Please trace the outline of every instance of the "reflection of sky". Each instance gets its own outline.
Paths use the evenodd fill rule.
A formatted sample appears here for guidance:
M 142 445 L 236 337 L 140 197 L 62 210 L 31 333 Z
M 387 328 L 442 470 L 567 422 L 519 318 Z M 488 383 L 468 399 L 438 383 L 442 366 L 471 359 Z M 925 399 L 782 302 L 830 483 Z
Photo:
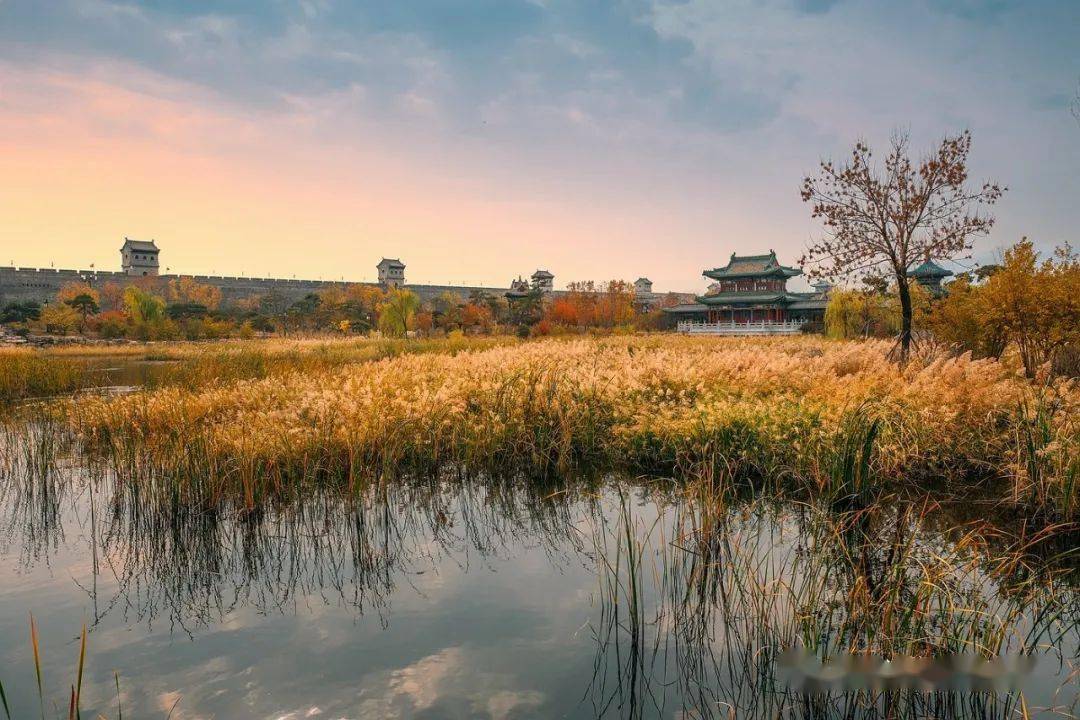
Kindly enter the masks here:
M 401 563 L 392 568 L 394 587 L 385 605 L 359 612 L 331 587 L 331 576 L 322 574 L 322 585 L 277 599 L 278 606 L 231 585 L 239 577 L 227 563 L 221 580 L 220 610 L 204 624 L 170 613 L 164 605 L 147 614 L 144 593 L 120 590 L 107 569 L 97 577 L 97 609 L 104 617 L 90 634 L 83 716 L 99 712 L 115 717 L 116 693 L 112 671 L 119 671 L 124 712 L 132 717 L 167 714 L 175 705 L 173 717 L 354 718 L 464 718 L 593 717 L 598 698 L 589 694 L 599 638 L 612 640 L 601 631 L 602 582 L 594 573 L 597 549 L 592 540 L 598 517 L 582 504 L 571 504 L 567 518 L 577 530 L 560 527 L 558 538 L 521 517 L 509 521 L 474 499 L 468 504 L 476 535 L 466 533 L 460 506 L 448 507 L 436 534 L 419 514 L 408 522 Z M 37 713 L 27 618 L 32 610 L 42 637 L 46 683 L 50 698 L 61 698 L 75 668 L 79 619 L 96 611 L 84 590 L 95 585 L 86 543 L 90 529 L 84 494 L 74 511 L 65 512 L 65 536 L 54 551 L 26 563 L 17 532 L 0 549 L 0 672 L 17 718 Z M 637 537 L 647 539 L 642 566 L 645 605 L 652 606 L 657 583 L 667 570 L 660 549 L 673 540 L 671 507 L 656 526 L 657 505 L 640 497 L 631 502 Z M 792 525 L 744 517 L 739 539 L 779 572 L 781 550 L 794 540 Z M 609 494 L 602 506 L 608 560 L 620 542 L 617 507 Z M 1056 684 L 1047 672 L 1028 699 L 1033 705 L 1047 702 Z M 680 705 L 673 695 L 656 707 L 646 707 L 646 716 L 679 717 Z M 604 655 L 605 694 L 617 686 L 614 651 Z M 677 671 L 664 661 L 645 664 L 649 672 L 671 680 Z M 180 577 L 176 585 L 157 590 L 175 598 L 191 589 Z M 670 614 L 653 627 L 661 636 L 672 627 Z M 727 628 L 718 627 L 714 642 L 721 646 L 729 640 Z M 488 546 L 482 554 L 466 536 L 476 538 Z M 150 584 L 163 578 L 145 576 L 137 581 Z M 407 515 L 408 502 L 391 504 Z M 620 717 L 619 705 L 613 705 L 608 716 Z M 102 569 L 110 558 L 98 556 Z
M 421 561 L 403 573 L 387 612 L 364 615 L 322 593 L 296 597 L 284 612 L 263 612 L 240 603 L 219 621 L 193 630 L 193 640 L 167 617 L 147 618 L 120 600 L 90 634 L 84 708 L 108 713 L 116 701 L 112 670 L 119 670 L 125 714 L 169 709 L 179 697 L 173 717 L 491 717 L 547 717 L 553 712 L 574 713 L 591 669 L 593 647 L 588 634 L 577 632 L 591 615 L 595 580 L 580 561 L 552 560 L 545 549 L 527 541 L 492 556 L 478 557 L 475 549 L 431 553 L 435 560 Z M 27 619 L 32 610 L 41 633 L 47 685 L 55 696 L 70 679 L 80 618 L 94 611 L 78 584 L 92 586 L 91 564 L 78 533 L 68 533 L 67 542 L 50 558 L 50 567 L 38 562 L 28 571 L 18 569 L 16 547 L 3 556 L 0 592 L 3 679 L 17 717 L 34 710 L 36 701 Z M 98 577 L 98 600 L 112 598 L 117 586 L 106 574 Z
M 260 0 L 5 0 L 0 3 L 0 216 L 1 263 L 114 267 L 120 235 L 158 238 L 166 265 L 183 271 L 369 278 L 380 255 L 404 257 L 412 280 L 505 283 L 517 273 L 550 266 L 559 281 L 650 275 L 659 288 L 701 289 L 700 271 L 736 252 L 775 249 L 791 263 L 816 227 L 798 196 L 799 179 L 823 156 L 843 158 L 860 135 L 879 148 L 894 128 L 910 128 L 917 149 L 966 126 L 974 131 L 973 179 L 994 178 L 1009 186 L 995 234 L 978 247 L 981 260 L 1026 233 L 1044 248 L 1074 237 L 1080 131 L 1068 110 L 1080 73 L 1076 44 L 1080 5 L 1073 0 L 914 0 L 910 2 L 831 0 L 479 0 L 264 2 Z

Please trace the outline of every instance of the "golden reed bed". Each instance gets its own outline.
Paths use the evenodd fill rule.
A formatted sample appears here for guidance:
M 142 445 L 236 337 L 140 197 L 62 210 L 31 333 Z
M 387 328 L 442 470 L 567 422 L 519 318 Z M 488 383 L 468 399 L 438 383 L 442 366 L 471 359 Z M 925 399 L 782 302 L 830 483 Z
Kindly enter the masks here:
M 686 338 L 667 335 L 542 341 L 451 353 L 406 354 L 373 362 L 282 372 L 260 380 L 241 380 L 201 389 L 172 387 L 120 398 L 83 398 L 70 402 L 66 422 L 88 446 L 130 466 L 177 478 L 211 478 L 220 488 L 239 483 L 250 498 L 299 479 L 371 477 L 453 464 L 474 470 L 546 473 L 582 467 L 608 467 L 704 474 L 722 469 L 727 478 L 796 479 L 812 488 L 836 483 L 837 458 L 848 446 L 852 417 L 878 420 L 872 455 L 873 476 L 882 480 L 1008 478 L 1006 501 L 1031 502 L 1060 516 L 1076 515 L 1080 390 L 1065 381 L 1036 387 L 999 362 L 944 357 L 915 361 L 902 369 L 886 360 L 887 342 L 832 342 L 817 338 L 747 339 Z

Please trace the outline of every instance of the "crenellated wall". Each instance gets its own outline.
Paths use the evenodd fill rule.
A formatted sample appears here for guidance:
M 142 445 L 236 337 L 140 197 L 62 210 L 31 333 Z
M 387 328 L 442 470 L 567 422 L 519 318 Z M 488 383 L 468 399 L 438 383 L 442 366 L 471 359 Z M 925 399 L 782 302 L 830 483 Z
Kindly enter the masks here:
M 136 278 L 121 272 L 83 270 L 21 268 L 0 266 L 0 305 L 21 301 L 51 302 L 64 284 L 78 282 L 84 282 L 97 289 L 109 281 L 124 285 L 134 282 L 152 282 L 164 287 L 171 278 L 190 277 L 198 282 L 215 286 L 221 290 L 223 302 L 228 303 L 248 297 L 275 292 L 290 301 L 298 300 L 307 294 L 350 283 L 336 281 L 193 275 L 161 275 L 154 278 Z M 508 289 L 441 285 L 405 285 L 424 301 L 434 299 L 444 292 L 450 292 L 466 298 L 472 291 L 484 291 L 494 295 L 502 295 Z M 359 283 L 374 286 L 375 283 Z

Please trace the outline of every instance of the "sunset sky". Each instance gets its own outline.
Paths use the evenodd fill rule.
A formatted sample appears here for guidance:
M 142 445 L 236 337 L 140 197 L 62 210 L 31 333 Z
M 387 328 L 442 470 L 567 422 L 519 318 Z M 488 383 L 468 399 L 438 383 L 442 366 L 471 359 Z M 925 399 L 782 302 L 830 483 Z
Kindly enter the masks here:
M 918 0 L 910 2 L 659 0 L 439 0 L 348 2 L 344 0 L 155 0 L 141 3 L 100 0 L 0 0 L 0 265 L 118 268 L 122 236 L 158 240 L 164 265 L 177 272 L 372 279 L 381 256 L 402 257 L 409 281 L 500 285 L 542 266 L 555 273 L 557 287 L 570 280 L 651 277 L 659 290 L 699 290 L 701 269 L 724 263 L 731 253 L 774 250 L 791 263 L 818 229 L 798 195 L 800 179 L 824 157 L 843 158 L 859 136 L 882 149 L 895 128 L 910 130 L 917 150 L 963 127 L 973 131 L 972 179 L 995 179 L 1008 186 L 992 237 L 978 241 L 976 258 L 985 261 L 1026 234 L 1042 249 L 1080 238 L 1080 124 L 1069 111 L 1080 81 L 1080 1 Z

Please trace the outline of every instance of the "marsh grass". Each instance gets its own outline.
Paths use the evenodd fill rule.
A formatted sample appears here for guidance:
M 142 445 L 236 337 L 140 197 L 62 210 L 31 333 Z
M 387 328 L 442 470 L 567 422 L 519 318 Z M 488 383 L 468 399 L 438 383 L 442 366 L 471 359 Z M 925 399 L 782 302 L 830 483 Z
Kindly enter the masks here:
M 18 349 L 14 350 L 0 350 L 0 403 L 32 397 L 56 395 L 73 392 L 88 386 L 92 381 L 92 377 L 84 371 L 80 363 L 70 359 L 45 356 L 32 350 Z
M 81 699 L 87 647 L 87 626 L 84 620 L 81 631 L 75 677 L 69 689 L 67 716 L 68 720 L 81 720 Z M 40 716 L 44 720 L 46 716 L 46 687 L 43 668 L 43 658 L 36 620 L 31 612 L 29 619 L 29 634 L 33 657 L 34 673 Z M 12 717 L 2 679 L 0 681 L 0 705 L 3 709 L 8 720 Z M 119 680 L 117 675 L 117 691 L 119 697 Z
M 569 507 L 598 488 L 566 479 L 614 470 L 676 476 L 645 491 L 679 504 L 672 521 L 637 518 L 630 493 L 620 490 L 612 522 L 592 515 L 599 615 L 592 628 L 597 650 L 589 696 L 598 712 L 634 718 L 663 708 L 666 683 L 677 683 L 689 707 L 768 717 L 920 717 L 1006 717 L 1018 709 L 1015 698 L 896 695 L 800 698 L 778 686 L 774 662 L 786 648 L 803 647 L 822 659 L 852 653 L 932 655 L 1057 650 L 1076 633 L 1078 390 L 1068 382 L 1036 387 L 994 362 L 930 356 L 897 369 L 878 343 L 831 343 L 811 338 L 745 341 L 634 337 L 521 343 L 408 343 L 278 346 L 274 351 L 231 346 L 181 357 L 158 387 L 123 397 L 85 397 L 29 407 L 0 421 L 0 496 L 12 497 L 28 545 L 47 546 L 72 483 L 69 468 L 113 488 L 108 551 L 148 615 L 165 611 L 184 628 L 211 622 L 220 610 L 218 577 L 261 588 L 258 602 L 271 610 L 296 591 L 323 592 L 326 577 L 344 602 L 383 613 L 394 588 L 394 571 L 413 560 L 419 539 L 447 542 L 457 514 L 471 543 L 488 551 L 533 531 L 578 548 L 584 544 Z M 943 503 L 986 499 L 984 516 L 1010 510 L 1012 524 L 940 522 Z M 257 582 L 263 575 L 277 577 L 280 589 Z M 70 694 L 77 715 L 81 683 Z M 344 512 L 353 522 L 330 522 Z
M 1068 404 L 1068 398 L 1043 388 L 1021 402 L 1016 413 L 1015 432 L 1016 438 L 1014 498 L 1027 497 L 1033 506 L 1052 509 L 1056 516 L 1065 519 L 1080 518 L 1080 449 L 1080 420 L 1077 406 Z M 1062 421 L 1065 427 L 1058 427 Z
M 1080 453 L 1076 427 L 1080 390 L 1065 381 L 1045 388 L 1033 407 L 1033 386 L 995 362 L 943 357 L 915 361 L 902 370 L 886 360 L 887 348 L 879 343 L 834 343 L 812 338 L 728 341 L 713 339 L 632 337 L 495 345 L 364 345 L 363 363 L 354 349 L 308 349 L 302 354 L 261 355 L 241 350 L 180 363 L 157 390 L 117 398 L 79 397 L 55 409 L 85 452 L 106 461 L 134 482 L 153 475 L 210 500 L 230 494 L 253 506 L 288 487 L 311 482 L 350 486 L 374 478 L 437 473 L 443 467 L 460 467 L 470 472 L 538 478 L 595 468 L 709 479 L 768 492 L 800 491 L 835 497 L 840 504 L 869 503 L 885 486 L 932 487 L 962 495 L 972 488 L 997 488 L 1000 501 L 1022 504 L 1054 521 L 1075 520 L 1080 504 L 1076 479 Z
M 518 343 L 518 339 L 507 337 L 454 337 L 444 339 L 412 340 L 388 338 L 336 339 L 332 338 L 247 340 L 206 343 L 174 343 L 89 346 L 77 345 L 43 349 L 19 348 L 0 350 L 0 403 L 37 398 L 50 398 L 96 387 L 101 381 L 101 361 L 160 363 L 145 379 L 149 388 L 178 386 L 193 389 L 245 380 L 262 379 L 289 372 L 318 373 L 349 365 L 412 353 L 443 353 L 452 355 L 464 350 L 493 348 Z

